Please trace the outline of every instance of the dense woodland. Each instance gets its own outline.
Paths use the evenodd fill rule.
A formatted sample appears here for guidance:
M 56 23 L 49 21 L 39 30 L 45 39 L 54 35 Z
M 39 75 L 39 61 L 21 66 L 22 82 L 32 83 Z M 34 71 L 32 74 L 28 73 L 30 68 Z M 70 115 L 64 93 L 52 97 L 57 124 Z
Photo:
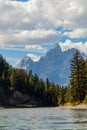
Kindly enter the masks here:
M 71 73 L 70 78 L 70 82 L 68 86 L 60 86 L 57 84 L 52 83 L 54 82 L 50 82 L 48 78 L 44 82 L 41 78 L 40 80 L 37 75 L 33 75 L 31 69 L 28 74 L 25 70 L 21 69 L 14 68 L 8 64 L 4 58 L 0 55 L 0 106 L 9 107 L 21 107 L 25 106 L 29 107 L 30 106 L 34 107 L 51 106 L 56 106 L 63 105 L 67 103 L 75 104 L 82 103 L 82 102 L 87 103 L 87 61 L 80 55 L 79 51 L 76 50 L 76 53 L 73 55 L 70 66 Z
M 28 74 L 25 70 L 21 69 L 12 68 L 1 55 L 0 58 L 0 104 L 3 106 L 19 106 L 19 107 L 24 104 L 24 105 L 45 106 L 56 106 L 58 101 L 58 98 L 59 86 L 54 84 L 55 83 L 50 83 L 48 79 L 47 79 L 45 83 L 42 79 L 39 79 L 37 75 L 33 75 L 31 69 Z

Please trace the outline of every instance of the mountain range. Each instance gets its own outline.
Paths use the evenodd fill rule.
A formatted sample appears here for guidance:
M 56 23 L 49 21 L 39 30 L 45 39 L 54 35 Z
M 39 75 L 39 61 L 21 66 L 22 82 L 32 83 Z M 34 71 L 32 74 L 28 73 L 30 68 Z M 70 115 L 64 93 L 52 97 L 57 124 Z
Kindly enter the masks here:
M 33 74 L 37 73 L 35 74 L 37 74 L 40 79 L 41 77 L 44 81 L 48 78 L 51 81 L 60 85 L 65 85 L 69 84 L 70 70 L 70 63 L 73 56 L 76 50 L 75 48 L 69 49 L 65 51 L 62 51 L 59 45 L 57 44 L 58 45 L 54 48 L 48 51 L 44 57 L 41 57 L 39 61 L 35 62 L 30 58 L 31 57 L 26 56 L 17 64 L 17 68 L 23 68 L 28 72 L 30 70 L 32 70 Z

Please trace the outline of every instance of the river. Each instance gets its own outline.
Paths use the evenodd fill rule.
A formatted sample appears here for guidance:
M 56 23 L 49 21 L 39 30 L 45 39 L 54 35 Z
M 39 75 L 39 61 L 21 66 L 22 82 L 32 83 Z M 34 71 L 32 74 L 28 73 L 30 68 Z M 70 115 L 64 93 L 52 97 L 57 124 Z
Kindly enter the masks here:
M 87 130 L 87 110 L 67 109 L 59 108 L 55 107 L 57 108 L 33 108 L 11 109 L 0 109 L 0 130 Z

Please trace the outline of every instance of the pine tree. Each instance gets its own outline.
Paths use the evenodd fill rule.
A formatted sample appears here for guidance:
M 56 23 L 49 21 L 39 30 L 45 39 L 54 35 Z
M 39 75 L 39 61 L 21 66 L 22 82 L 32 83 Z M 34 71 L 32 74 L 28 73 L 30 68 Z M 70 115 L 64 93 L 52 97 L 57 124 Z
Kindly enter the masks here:
M 48 91 L 50 87 L 50 83 L 48 77 L 46 80 L 46 91 Z
M 66 87 L 65 100 L 66 103 L 71 103 L 72 98 L 71 95 L 71 88 L 72 87 L 68 86 Z
M 72 87 L 71 88 L 71 92 L 73 99 L 72 97 L 73 101 L 74 102 L 82 102 L 86 94 L 87 86 L 87 76 L 86 67 L 85 60 L 83 58 L 80 54 L 78 50 L 76 50 L 76 53 L 74 55 L 72 60 L 71 61 L 71 70 L 70 83 Z
M 64 105 L 65 101 L 65 95 L 66 91 L 64 90 L 66 90 L 64 86 L 63 86 L 59 88 L 59 92 L 58 101 L 58 105 Z

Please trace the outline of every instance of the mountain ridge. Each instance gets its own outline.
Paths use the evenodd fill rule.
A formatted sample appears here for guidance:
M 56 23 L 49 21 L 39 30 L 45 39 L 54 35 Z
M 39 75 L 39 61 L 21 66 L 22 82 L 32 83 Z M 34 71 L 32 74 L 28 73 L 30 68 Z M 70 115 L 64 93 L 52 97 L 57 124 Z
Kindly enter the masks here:
M 70 62 L 76 50 L 75 48 L 69 49 L 66 51 L 62 51 L 59 45 L 56 46 L 56 47 L 48 51 L 45 56 L 40 58 L 40 60 L 35 62 L 29 57 L 24 57 L 17 66 L 17 68 L 25 68 L 28 73 L 29 70 L 33 70 L 32 71 L 34 75 L 35 73 L 39 76 L 37 77 L 44 79 L 42 80 L 46 80 L 47 77 L 50 81 L 51 81 L 55 83 L 58 83 L 60 85 L 67 85 L 69 83 L 70 69 Z

